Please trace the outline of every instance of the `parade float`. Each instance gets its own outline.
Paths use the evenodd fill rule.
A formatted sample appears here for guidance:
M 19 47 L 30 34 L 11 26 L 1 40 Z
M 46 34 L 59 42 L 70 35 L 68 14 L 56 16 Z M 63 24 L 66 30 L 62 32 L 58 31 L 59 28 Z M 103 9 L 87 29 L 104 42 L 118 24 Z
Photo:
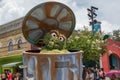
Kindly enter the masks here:
M 22 29 L 25 39 L 31 44 L 41 48 L 39 53 L 39 49 L 38 52 L 34 50 L 29 51 L 29 50 L 24 52 L 23 55 L 24 76 L 25 79 L 28 78 L 31 80 L 80 80 L 82 76 L 81 77 L 82 68 L 81 56 L 82 52 L 81 51 L 73 52 L 69 52 L 69 51 L 65 49 L 65 45 L 68 38 L 69 38 L 73 31 L 75 27 L 75 18 L 74 14 L 70 8 L 63 4 L 58 2 L 45 2 L 31 9 L 25 17 L 23 21 Z

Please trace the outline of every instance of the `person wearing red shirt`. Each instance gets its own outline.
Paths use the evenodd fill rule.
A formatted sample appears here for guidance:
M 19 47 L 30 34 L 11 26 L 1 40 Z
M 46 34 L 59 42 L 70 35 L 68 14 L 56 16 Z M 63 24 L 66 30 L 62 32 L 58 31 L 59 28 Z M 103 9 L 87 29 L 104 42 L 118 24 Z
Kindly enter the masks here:
M 9 71 L 8 74 L 8 80 L 12 80 L 12 76 L 13 78 L 11 71 Z

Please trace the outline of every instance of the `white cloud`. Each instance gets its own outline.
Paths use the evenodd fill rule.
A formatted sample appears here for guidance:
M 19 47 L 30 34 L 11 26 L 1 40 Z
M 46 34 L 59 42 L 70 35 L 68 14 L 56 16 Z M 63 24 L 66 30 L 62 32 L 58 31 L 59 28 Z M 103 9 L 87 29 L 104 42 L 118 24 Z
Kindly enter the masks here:
M 56 0 L 52 0 L 54 1 L 57 1 L 65 4 L 71 8 L 75 14 L 76 18 L 76 28 L 74 29 L 82 29 L 84 25 L 85 26 L 89 26 L 89 22 L 87 14 L 87 10 L 86 9 L 93 5 L 94 6 L 98 7 L 99 9 L 100 10 L 96 11 L 98 14 L 98 15 L 97 19 L 101 21 L 102 21 L 102 26 L 101 24 L 102 30 L 102 31 L 107 32 L 109 32 L 115 29 L 120 29 L 120 25 L 119 20 L 120 22 L 120 17 L 119 12 L 120 14 L 120 8 L 119 6 L 120 0 L 115 0 L 117 1 L 111 0 L 98 0 L 100 1 L 96 0 L 58 0 L 60 1 Z M 0 25 L 4 24 L 15 19 L 25 16 L 29 11 L 31 9 L 35 6 L 39 4 L 44 2 L 51 1 L 51 0 L 0 0 Z M 89 28 L 91 28 L 90 26 Z
M 84 8 L 82 8 L 75 11 L 76 18 L 76 22 L 77 24 L 76 25 L 76 29 L 80 29 L 84 27 L 82 26 L 88 26 L 89 24 L 88 16 L 85 14 L 87 14 L 87 10 Z
M 110 24 L 109 22 L 105 21 L 100 21 L 102 22 L 101 26 L 101 30 L 104 32 L 108 32 L 107 33 L 114 31 L 112 30 L 116 30 L 120 29 L 120 26 L 116 24 Z
M 0 4 L 4 6 L 1 6 L 0 11 L 0 24 L 5 24 L 3 23 L 8 22 L 17 18 L 21 17 L 23 14 L 23 12 L 26 10 L 24 8 L 19 6 L 18 4 L 19 3 L 21 2 L 18 2 L 18 3 L 14 0 L 12 1 L 10 0 L 6 0 L 2 1 L 2 4 Z M 8 1 L 8 2 L 7 3 L 7 1 Z
M 117 24 L 120 25 L 120 22 L 119 22 L 120 21 L 120 16 L 119 13 L 120 13 L 120 0 L 99 0 L 99 1 L 98 0 L 91 0 L 90 4 L 91 4 L 97 7 L 100 9 L 98 10 L 99 13 L 98 15 L 101 20 L 106 20 L 109 21 L 110 23 L 112 23 L 112 24 Z M 100 15 L 99 14 L 100 14 Z

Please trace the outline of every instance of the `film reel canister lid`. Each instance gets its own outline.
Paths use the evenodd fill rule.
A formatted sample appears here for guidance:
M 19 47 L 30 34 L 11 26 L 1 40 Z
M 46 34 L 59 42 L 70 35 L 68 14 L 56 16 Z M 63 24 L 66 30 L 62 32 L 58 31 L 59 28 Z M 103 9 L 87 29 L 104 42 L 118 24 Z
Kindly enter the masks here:
M 43 41 L 43 39 L 46 33 L 50 32 L 52 30 L 56 30 L 60 32 L 62 34 L 68 38 L 71 34 L 73 31 L 75 27 L 75 18 L 74 14 L 70 8 L 63 4 L 58 2 L 46 2 L 34 7 L 35 8 L 31 9 L 25 17 L 23 21 L 22 30 L 24 36 L 26 40 L 30 43 L 39 47 L 40 47 Z

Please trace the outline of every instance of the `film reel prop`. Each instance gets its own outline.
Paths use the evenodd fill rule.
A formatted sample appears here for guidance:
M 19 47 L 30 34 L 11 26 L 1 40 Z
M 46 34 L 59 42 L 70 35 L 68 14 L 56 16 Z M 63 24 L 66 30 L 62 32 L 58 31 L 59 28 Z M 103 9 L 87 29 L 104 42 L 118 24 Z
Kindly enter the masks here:
M 71 9 L 65 5 L 61 3 L 57 2 L 47 2 L 39 5 L 30 10 L 24 19 L 22 28 L 23 34 L 26 40 L 30 43 L 37 46 L 37 47 L 41 47 L 41 45 L 43 42 L 43 40 L 48 40 L 43 37 L 45 37 L 47 33 L 52 33 L 50 32 L 56 31 L 57 34 L 61 34 L 64 35 L 65 38 L 68 38 L 71 34 L 73 31 L 75 27 L 75 17 Z M 82 58 L 80 57 L 82 53 L 82 52 L 66 53 L 58 53 L 54 52 L 47 54 L 48 53 L 42 54 L 43 53 L 39 54 L 36 51 L 35 53 L 32 51 L 23 53 L 23 66 L 21 67 L 24 67 L 24 79 L 35 80 L 81 80 L 82 76 L 82 68 L 81 70 L 82 64 L 81 66 L 82 62 Z M 32 54 L 33 53 L 35 54 Z
M 57 2 L 45 2 L 47 3 L 43 3 L 37 6 L 30 10 L 26 16 L 25 16 L 22 27 L 22 31 L 25 38 L 28 42 L 39 47 L 43 44 L 43 39 L 46 33 L 48 33 L 52 30 L 56 30 L 60 33 L 63 34 L 67 39 L 70 36 L 73 31 L 75 27 L 75 17 L 71 9 L 65 5 L 61 3 Z

